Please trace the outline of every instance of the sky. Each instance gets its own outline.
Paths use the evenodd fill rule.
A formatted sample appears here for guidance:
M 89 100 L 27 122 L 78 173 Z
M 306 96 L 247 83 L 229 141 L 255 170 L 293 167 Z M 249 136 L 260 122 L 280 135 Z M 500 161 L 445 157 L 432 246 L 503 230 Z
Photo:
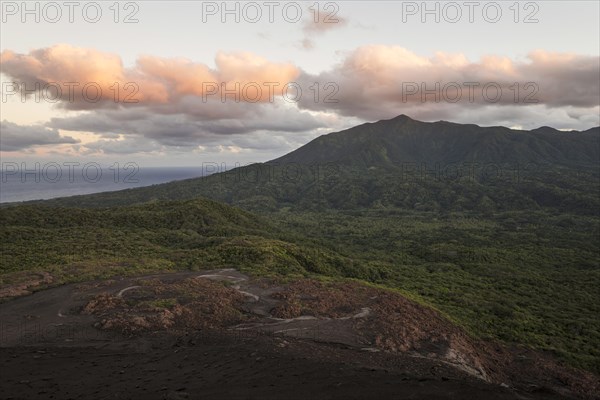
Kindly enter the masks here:
M 141 166 L 197 166 L 207 163 L 242 165 L 274 159 L 323 134 L 403 114 L 422 121 L 444 120 L 488 126 L 501 125 L 523 130 L 549 125 L 562 130 L 583 130 L 600 125 L 600 1 L 432 1 L 244 2 L 154 1 L 1 2 L 0 50 L 1 110 L 0 156 L 3 163 L 65 162 L 136 163 Z

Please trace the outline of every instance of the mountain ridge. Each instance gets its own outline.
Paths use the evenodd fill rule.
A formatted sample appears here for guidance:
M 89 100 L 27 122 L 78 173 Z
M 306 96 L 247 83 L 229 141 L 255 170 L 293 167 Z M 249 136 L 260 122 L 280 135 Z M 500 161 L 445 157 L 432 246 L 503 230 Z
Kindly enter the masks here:
M 516 130 L 501 126 L 483 127 L 473 124 L 461 124 L 447 121 L 421 122 L 402 114 L 394 118 L 360 125 L 344 130 L 320 136 L 303 146 L 283 156 L 270 161 L 268 163 L 282 163 L 293 162 L 305 164 L 335 161 L 350 164 L 358 162 L 348 158 L 358 155 L 362 156 L 360 163 L 368 167 L 378 163 L 386 165 L 420 161 L 427 162 L 449 163 L 481 161 L 497 163 L 514 162 L 545 162 L 563 165 L 593 165 L 600 161 L 600 126 L 583 131 L 564 132 L 548 127 L 542 127 L 531 130 Z M 574 134 L 583 136 L 568 136 Z M 342 139 L 348 143 L 341 143 Z M 574 153 L 582 157 L 575 157 Z
M 533 131 L 517 131 L 504 127 L 485 127 L 441 121 L 431 123 L 414 120 L 404 114 L 392 119 L 369 123 L 318 137 L 300 148 L 276 159 L 202 177 L 145 187 L 34 202 L 50 205 L 89 207 L 103 207 L 141 203 L 159 200 L 181 200 L 204 197 L 254 211 L 276 210 L 287 207 L 348 209 L 358 207 L 389 206 L 412 209 L 427 204 L 430 210 L 461 211 L 480 208 L 491 210 L 520 209 L 524 207 L 547 207 L 595 214 L 593 207 L 600 206 L 596 186 L 600 161 L 600 127 L 578 132 L 549 131 L 543 127 Z M 494 207 L 483 207 L 490 199 L 495 203 Z

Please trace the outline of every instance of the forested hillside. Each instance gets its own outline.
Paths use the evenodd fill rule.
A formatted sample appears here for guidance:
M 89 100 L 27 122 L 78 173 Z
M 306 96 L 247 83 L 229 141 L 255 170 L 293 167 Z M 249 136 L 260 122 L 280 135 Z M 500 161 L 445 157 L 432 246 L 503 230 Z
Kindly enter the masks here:
M 362 125 L 346 131 L 326 135 L 281 158 L 211 176 L 136 189 L 5 206 L 0 210 L 3 282 L 18 279 L 22 271 L 50 271 L 59 282 L 160 270 L 192 270 L 231 266 L 252 274 L 286 277 L 315 276 L 325 279 L 353 278 L 394 289 L 438 309 L 476 335 L 550 351 L 577 366 L 600 372 L 600 291 L 600 242 L 599 129 L 582 132 L 560 132 L 548 127 L 530 131 L 516 131 L 501 127 L 488 128 L 444 122 L 424 123 L 402 116 L 391 120 Z

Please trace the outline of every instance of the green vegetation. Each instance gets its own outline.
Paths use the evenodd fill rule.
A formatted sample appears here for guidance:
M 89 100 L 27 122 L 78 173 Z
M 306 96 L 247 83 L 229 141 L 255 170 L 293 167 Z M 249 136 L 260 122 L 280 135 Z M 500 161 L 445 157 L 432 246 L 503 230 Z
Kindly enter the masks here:
M 295 277 L 314 275 L 354 278 L 402 290 L 437 308 L 478 336 L 525 344 L 554 352 L 575 365 L 598 371 L 600 367 L 600 269 L 597 246 L 599 219 L 574 215 L 555 216 L 544 212 L 508 212 L 485 217 L 456 213 L 443 216 L 430 212 L 412 212 L 390 209 L 370 209 L 347 211 L 292 212 L 283 210 L 257 217 L 243 211 L 204 200 L 104 209 L 76 209 L 27 206 L 5 208 L 0 213 L 2 249 L 2 281 L 11 279 L 11 273 L 24 270 L 50 272 L 59 283 L 122 275 L 137 275 L 154 271 L 187 270 L 233 267 L 253 274 Z
M 155 308 L 172 309 L 175 305 L 179 304 L 178 303 L 177 299 L 173 298 L 166 298 L 168 299 L 159 298 L 159 299 L 144 301 L 138 303 L 140 307 L 146 306 L 150 308 Z
M 119 275 L 138 275 L 149 271 L 192 270 L 232 267 L 251 274 L 284 277 L 314 276 L 326 279 L 352 278 L 395 289 L 434 307 L 476 335 L 551 351 L 573 365 L 600 373 L 600 136 L 597 130 L 563 133 L 547 128 L 527 133 L 446 123 L 425 124 L 402 117 L 324 136 L 272 163 L 253 165 L 213 176 L 124 191 L 51 200 L 0 208 L 1 271 L 0 283 L 14 282 L 20 271 L 49 271 L 58 283 Z M 462 169 L 458 177 L 453 171 L 458 165 Z
M 202 199 L 181 202 L 170 202 L 105 209 L 52 208 L 39 206 L 25 206 L 4 208 L 0 214 L 2 250 L 2 262 L 0 279 L 9 281 L 11 273 L 25 270 L 35 272 L 44 271 L 52 273 L 58 283 L 111 276 L 117 274 L 135 275 L 150 271 L 189 270 L 229 267 L 265 274 L 292 273 L 300 274 L 311 268 L 311 254 L 320 255 L 320 251 L 307 246 L 303 247 L 282 240 L 282 232 L 265 219 L 225 205 Z
M 599 219 L 572 215 L 555 216 L 542 212 L 509 212 L 486 217 L 455 213 L 445 216 L 433 213 L 372 210 L 307 213 L 280 212 L 272 214 L 272 219 L 289 228 L 305 232 L 348 260 L 333 273 L 376 283 L 412 294 L 441 311 L 479 337 L 496 338 L 508 342 L 525 344 L 552 352 L 578 366 L 600 371 L 600 260 L 598 256 Z

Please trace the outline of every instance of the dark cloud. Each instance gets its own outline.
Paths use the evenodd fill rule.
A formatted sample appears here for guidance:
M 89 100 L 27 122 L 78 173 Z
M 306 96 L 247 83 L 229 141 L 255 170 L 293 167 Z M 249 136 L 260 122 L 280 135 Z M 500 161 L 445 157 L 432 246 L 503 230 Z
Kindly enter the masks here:
M 159 140 L 185 139 L 189 138 L 200 142 L 204 139 L 219 135 L 245 134 L 260 131 L 271 131 L 295 133 L 308 131 L 327 126 L 327 122 L 305 111 L 300 111 L 285 104 L 277 105 L 255 105 L 251 111 L 247 110 L 244 117 L 240 118 L 204 119 L 201 115 L 190 113 L 170 113 L 171 109 L 149 107 L 142 109 L 100 110 L 72 117 L 52 118 L 48 126 L 56 129 L 91 132 L 102 135 L 113 134 L 136 134 Z
M 24 150 L 34 146 L 41 146 L 63 144 L 75 144 L 80 141 L 68 136 L 61 136 L 58 130 L 48 128 L 43 126 L 37 125 L 28 126 L 20 125 L 4 120 L 0 123 L 1 130 L 0 141 L 0 149 L 7 152 Z

